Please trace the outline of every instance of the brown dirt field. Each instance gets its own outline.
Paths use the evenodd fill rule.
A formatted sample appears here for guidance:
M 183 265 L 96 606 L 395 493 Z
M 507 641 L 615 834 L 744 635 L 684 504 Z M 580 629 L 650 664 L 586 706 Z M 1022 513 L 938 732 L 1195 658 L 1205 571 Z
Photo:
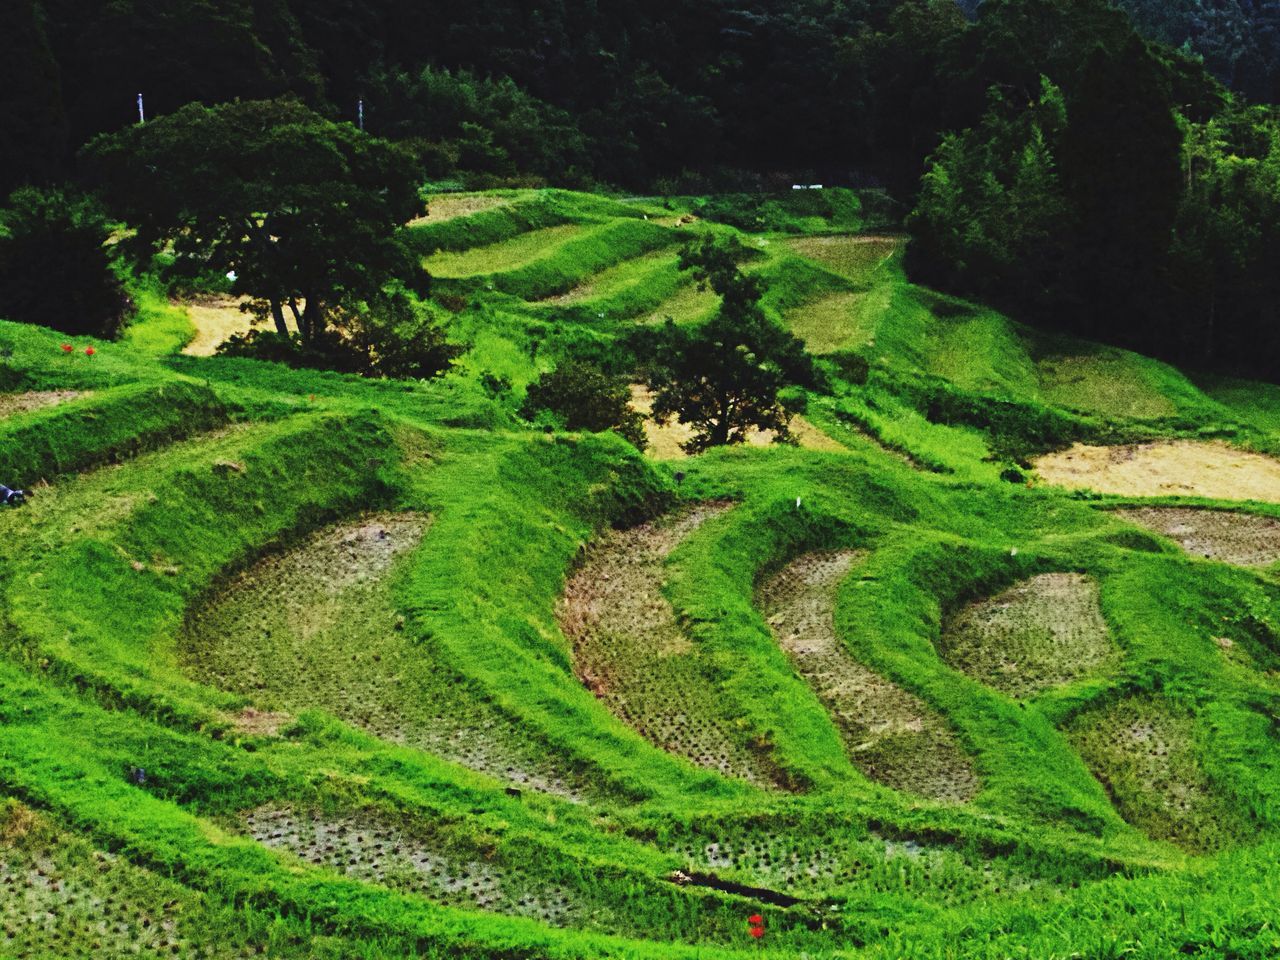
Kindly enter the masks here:
M 426 215 L 414 219 L 407 225 L 412 226 L 445 221 L 481 212 L 509 204 L 509 200 L 503 197 L 482 195 L 452 195 L 444 194 L 429 198 L 427 202 L 428 211 Z
M 211 298 L 183 304 L 196 328 L 195 338 L 182 349 L 183 354 L 193 356 L 212 356 L 220 345 L 233 334 L 246 333 L 252 328 L 252 317 L 239 309 L 241 300 L 230 298 Z
M 950 665 L 1014 699 L 1030 699 L 1040 692 L 1069 683 L 1115 662 L 1119 657 L 1100 609 L 1098 584 L 1092 578 L 1078 574 L 1052 573 L 1026 579 L 995 596 L 969 604 L 945 622 L 939 652 Z
M 851 761 L 872 779 L 896 789 L 942 801 L 965 802 L 977 794 L 979 783 L 975 770 L 944 720 L 920 699 L 854 659 L 837 634 L 834 622 L 836 590 L 852 568 L 866 555 L 858 550 L 807 553 L 788 565 L 766 583 L 757 597 L 761 608 L 780 645 L 827 708 L 842 735 Z
M 575 673 L 608 709 L 657 746 L 707 769 L 766 786 L 772 778 L 759 757 L 750 749 L 733 719 L 722 714 L 713 670 L 688 638 L 663 592 L 666 559 L 676 547 L 708 521 L 731 510 L 733 503 L 710 501 L 672 516 L 626 530 L 609 532 L 589 548 L 585 561 L 567 582 L 558 613 L 562 629 L 573 645 Z
M 1179 440 L 1173 441 L 1109 447 L 1078 444 L 1065 451 L 1042 456 L 1035 461 L 1035 469 L 1044 482 L 1073 489 L 1089 489 L 1102 493 L 1130 496 L 1198 496 L 1217 499 L 1280 502 L 1280 460 L 1236 448 L 1223 443 Z
M 653 400 L 651 392 L 643 385 L 634 383 L 631 387 L 632 399 L 631 406 L 645 417 L 644 428 L 648 447 L 646 451 L 649 456 L 659 460 L 684 459 L 689 456 L 680 445 L 692 439 L 693 429 L 688 425 L 679 423 L 674 419 L 665 425 L 659 425 L 650 418 Z M 802 448 L 824 452 L 847 452 L 846 448 L 802 416 L 795 416 L 792 421 L 792 431 Z M 773 431 L 753 431 L 747 440 L 748 445 L 763 447 L 773 445 Z
M 0 419 L 63 403 L 87 394 L 81 391 L 63 390 L 54 391 L 36 391 L 20 393 L 0 393 Z
M 1184 508 L 1133 508 L 1114 511 L 1117 516 L 1174 540 L 1189 554 L 1245 567 L 1267 567 L 1280 561 L 1280 519 L 1227 511 Z

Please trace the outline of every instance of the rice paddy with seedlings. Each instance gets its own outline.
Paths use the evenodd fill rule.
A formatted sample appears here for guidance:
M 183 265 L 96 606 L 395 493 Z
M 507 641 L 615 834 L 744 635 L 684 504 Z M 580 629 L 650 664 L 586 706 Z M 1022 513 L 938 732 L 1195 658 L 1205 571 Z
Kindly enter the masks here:
M 760 589 L 759 604 L 779 643 L 830 712 L 844 739 L 851 760 L 870 778 L 896 789 L 942 801 L 965 802 L 978 792 L 978 776 L 943 719 L 918 698 L 855 660 L 836 633 L 834 611 L 838 587 L 862 556 L 856 551 L 807 553 L 788 564 Z
M 1246 841 L 1254 831 L 1249 819 L 1217 789 L 1198 759 L 1194 716 L 1190 710 L 1157 697 L 1134 694 L 1076 716 L 1068 728 L 1069 735 L 1092 770 L 1105 785 L 1125 819 L 1155 839 L 1171 843 L 1193 853 L 1211 852 Z
M 1101 610 L 1098 582 L 1083 574 L 1052 573 L 1039 575 L 1020 582 L 994 596 L 971 602 L 945 622 L 939 644 L 943 658 L 956 668 L 1014 699 L 1030 699 L 1041 693 L 1116 666 L 1120 657 Z
M 733 199 L 614 198 L 555 189 L 440 195 L 405 233 L 436 278 L 433 306 L 465 352 L 448 376 L 424 382 L 372 380 L 217 356 L 157 277 L 130 288 L 141 309 L 119 342 L 96 342 L 0 320 L 0 482 L 29 490 L 26 506 L 0 509 L 0 794 L 0 911 L 0 956 L 595 960 L 729 960 L 747 951 L 778 960 L 990 960 L 996 956 L 1274 957 L 1280 857 L 1280 594 L 1276 579 L 1280 392 L 1238 381 L 1195 382 L 1156 360 L 1032 334 L 996 310 L 912 284 L 895 238 L 835 222 L 720 217 Z M 655 430 L 644 454 L 614 435 L 545 431 L 520 417 L 525 386 L 566 359 L 586 357 L 638 382 L 630 338 L 654 322 L 701 323 L 719 304 L 676 267 L 685 236 L 735 234 L 752 253 L 744 267 L 766 284 L 765 315 L 808 338 L 822 374 L 794 425 L 798 446 L 756 442 L 685 457 L 678 424 Z
M 570 797 L 579 797 L 585 785 L 477 691 L 433 658 L 431 651 L 405 639 L 405 617 L 395 595 L 396 574 L 422 546 L 431 518 L 416 514 L 377 514 L 325 528 L 294 546 L 266 556 L 218 588 L 189 617 L 181 638 L 182 659 L 193 678 L 251 699 L 256 706 L 239 714 L 236 726 L 244 732 L 272 733 L 299 711 L 321 709 L 384 740 L 423 749 L 509 783 Z
M 1174 540 L 1190 555 L 1246 567 L 1267 567 L 1280 562 L 1280 518 L 1231 511 L 1168 507 L 1136 507 L 1115 510 L 1116 516 Z
M 560 626 L 574 647 L 574 669 L 581 682 L 617 715 L 655 745 L 723 775 L 766 786 L 771 781 L 770 773 L 732 717 L 722 714 L 723 702 L 712 693 L 716 685 L 714 664 L 691 641 L 663 592 L 663 565 L 669 554 L 702 525 L 733 508 L 730 502 L 699 504 L 672 518 L 613 533 L 591 547 L 579 568 L 567 582 L 560 609 Z

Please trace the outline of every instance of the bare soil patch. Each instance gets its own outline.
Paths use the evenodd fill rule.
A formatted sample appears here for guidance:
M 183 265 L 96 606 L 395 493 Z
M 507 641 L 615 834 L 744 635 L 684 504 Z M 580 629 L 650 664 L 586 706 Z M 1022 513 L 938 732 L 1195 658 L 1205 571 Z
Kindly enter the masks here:
M 441 222 L 508 205 L 510 200 L 499 196 L 462 194 L 458 195 L 443 194 L 429 198 L 427 204 L 428 210 L 426 215 L 414 219 L 407 225 L 412 226 Z
M 194 356 L 213 356 L 220 345 L 233 335 L 248 333 L 252 328 L 252 317 L 240 309 L 241 300 L 228 297 L 212 297 L 197 301 L 181 304 L 187 311 L 196 329 L 195 337 L 181 350 L 183 354 Z
M 723 774 L 767 786 L 772 779 L 760 757 L 750 748 L 741 729 L 721 709 L 714 669 L 692 644 L 663 593 L 664 563 L 671 552 L 701 525 L 733 508 L 729 502 L 703 503 L 676 515 L 626 530 L 609 532 L 589 548 L 585 561 L 567 583 L 559 611 L 561 627 L 574 647 L 574 669 L 580 679 L 613 713 L 658 747 Z
M 995 596 L 969 604 L 945 621 L 939 651 L 947 663 L 1014 699 L 1030 699 L 1040 692 L 1069 683 L 1116 663 L 1120 655 L 1112 640 L 1100 608 L 1098 583 L 1091 578 L 1080 574 L 1050 573 L 1024 580 Z
M 52 391 L 35 391 L 19 393 L 0 393 L 0 419 L 64 403 L 85 395 L 85 392 L 70 390 L 54 390 Z
M 762 587 L 757 600 L 779 643 L 829 711 L 844 740 L 850 760 L 871 778 L 890 787 L 939 800 L 965 802 L 977 794 L 979 785 L 977 774 L 942 717 L 915 696 L 854 659 L 836 633 L 834 614 L 838 585 L 864 554 L 848 551 L 807 553 L 785 567 Z
M 267 555 L 225 584 L 189 615 L 180 644 L 184 666 L 197 680 L 250 697 L 255 707 L 232 721 L 245 732 L 269 735 L 301 710 L 320 709 L 385 740 L 422 749 L 508 782 L 576 798 L 587 788 L 582 777 L 566 768 L 553 754 L 449 665 L 440 650 L 406 638 L 404 617 L 392 592 L 402 559 L 422 542 L 430 519 L 420 514 L 377 514 L 326 528 L 286 551 Z
M 1117 516 L 1176 541 L 1190 554 L 1244 567 L 1267 567 L 1280 561 L 1280 519 L 1227 511 L 1184 508 L 1163 508 L 1151 507 L 1115 510 Z
M 1035 469 L 1042 479 L 1049 483 L 1074 489 L 1090 489 L 1103 493 L 1131 496 L 1198 496 L 1218 499 L 1280 502 L 1280 460 L 1220 443 L 1180 440 L 1176 441 L 1109 447 L 1078 444 L 1065 451 L 1042 456 L 1035 461 Z
M 1108 790 L 1119 813 L 1130 823 L 1155 839 L 1168 841 L 1193 853 L 1205 853 L 1245 839 L 1252 831 L 1204 774 L 1193 748 L 1194 717 L 1164 699 L 1148 696 L 1130 696 L 1076 717 L 1066 731 L 1088 766 Z

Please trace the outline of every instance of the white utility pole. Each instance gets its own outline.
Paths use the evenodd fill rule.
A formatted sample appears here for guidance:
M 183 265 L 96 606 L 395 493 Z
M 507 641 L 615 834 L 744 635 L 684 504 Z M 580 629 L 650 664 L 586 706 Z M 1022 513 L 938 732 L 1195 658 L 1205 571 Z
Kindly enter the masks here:
M 145 123 L 145 116 L 143 95 L 140 91 L 137 96 L 138 122 L 141 123 Z
M 358 101 L 358 127 L 363 133 L 364 129 L 364 102 L 362 97 Z

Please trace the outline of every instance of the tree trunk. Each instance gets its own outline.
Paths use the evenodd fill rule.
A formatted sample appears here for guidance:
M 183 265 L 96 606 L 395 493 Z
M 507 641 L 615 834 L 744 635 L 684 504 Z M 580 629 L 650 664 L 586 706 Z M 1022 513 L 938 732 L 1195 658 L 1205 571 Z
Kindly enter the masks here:
M 284 337 L 288 337 L 289 333 L 283 312 L 283 307 L 282 302 L 273 298 L 270 302 L 271 313 L 278 333 Z
M 305 303 L 302 316 L 303 334 L 304 341 L 310 342 L 316 338 L 323 329 L 323 308 L 318 298 L 308 295 L 305 299 Z
M 295 298 L 291 297 L 289 303 L 290 308 L 299 334 L 305 341 L 307 339 L 304 327 L 303 319 L 299 312 Z

